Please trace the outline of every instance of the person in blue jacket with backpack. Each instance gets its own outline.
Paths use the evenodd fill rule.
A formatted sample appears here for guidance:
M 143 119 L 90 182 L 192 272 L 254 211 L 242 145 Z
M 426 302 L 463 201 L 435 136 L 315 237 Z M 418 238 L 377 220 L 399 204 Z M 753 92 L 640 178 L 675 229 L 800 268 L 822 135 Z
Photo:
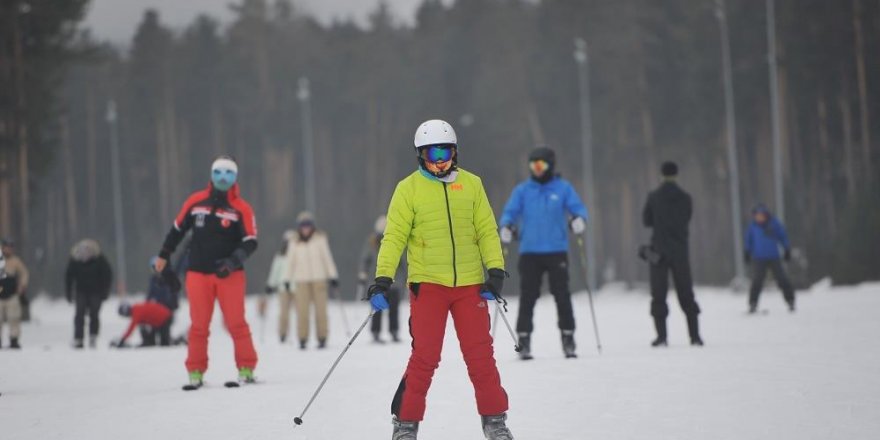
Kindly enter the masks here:
M 532 359 L 530 337 L 533 330 L 533 311 L 540 292 L 543 274 L 548 273 L 550 291 L 555 299 L 564 355 L 568 358 L 576 357 L 574 336 L 575 322 L 569 286 L 568 257 L 569 245 L 568 236 L 569 230 L 576 235 L 585 232 L 588 212 L 572 185 L 555 173 L 555 153 L 551 148 L 541 147 L 534 150 L 529 156 L 530 179 L 516 186 L 503 210 L 500 235 L 503 244 L 510 244 L 516 235 L 520 242 L 520 256 L 518 268 L 520 274 L 521 294 L 517 325 L 521 359 Z
M 745 261 L 753 265 L 753 276 L 749 299 L 749 314 L 757 311 L 759 297 L 761 293 L 768 268 L 772 271 L 777 284 L 782 291 L 790 311 L 795 311 L 795 297 L 794 290 L 782 264 L 782 259 L 789 261 L 791 257 L 791 246 L 785 229 L 781 222 L 773 216 L 767 207 L 759 203 L 753 210 L 753 218 L 745 237 Z M 784 250 L 780 255 L 780 248 Z

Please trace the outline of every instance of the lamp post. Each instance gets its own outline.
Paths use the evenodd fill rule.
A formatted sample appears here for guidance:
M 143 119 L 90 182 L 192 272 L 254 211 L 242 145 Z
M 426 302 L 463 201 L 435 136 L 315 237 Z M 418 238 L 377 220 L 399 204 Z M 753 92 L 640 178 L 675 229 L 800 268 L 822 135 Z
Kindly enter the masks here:
M 125 239 L 122 200 L 121 165 L 119 146 L 118 128 L 117 124 L 118 118 L 115 101 L 111 99 L 107 104 L 106 119 L 110 133 L 111 160 L 112 164 L 111 175 L 113 182 L 113 204 L 117 281 L 117 295 L 125 296 L 127 275 L 125 253 Z
M 305 77 L 301 77 L 298 81 L 298 88 L 297 97 L 301 105 L 301 114 L 302 118 L 301 122 L 303 149 L 303 168 L 306 209 L 316 216 L 316 193 L 314 149 L 313 142 L 311 107 L 311 96 L 309 79 Z
M 589 83 L 589 61 L 586 40 L 577 37 L 574 41 L 575 49 L 573 54 L 578 70 L 578 79 L 580 95 L 580 116 L 582 152 L 582 165 L 583 171 L 582 175 L 584 192 L 588 203 L 592 204 L 593 214 L 587 223 L 586 239 L 588 264 L 587 271 L 587 284 L 591 291 L 595 291 L 597 284 L 597 271 L 595 229 L 595 224 L 598 219 L 594 186 L 594 175 L 592 137 L 591 109 Z
M 716 16 L 719 21 L 725 106 L 728 162 L 731 205 L 731 220 L 733 228 L 733 253 L 735 270 L 734 287 L 738 286 L 745 277 L 745 268 L 742 258 L 743 254 L 742 231 L 740 218 L 741 210 L 738 162 L 737 157 L 735 112 L 731 65 L 730 45 L 727 19 L 723 0 L 715 0 L 715 10 Z
M 785 213 L 785 206 L 783 188 L 783 180 L 781 134 L 779 112 L 779 100 L 776 44 L 775 0 L 766 0 L 767 14 L 767 28 L 769 75 L 771 107 L 773 154 L 774 184 L 775 214 L 779 219 L 784 221 Z

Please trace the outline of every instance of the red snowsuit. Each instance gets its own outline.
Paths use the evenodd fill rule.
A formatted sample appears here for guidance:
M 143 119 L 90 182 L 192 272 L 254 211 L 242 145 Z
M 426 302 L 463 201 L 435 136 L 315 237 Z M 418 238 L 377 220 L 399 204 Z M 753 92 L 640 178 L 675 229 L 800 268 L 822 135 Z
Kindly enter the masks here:
M 163 326 L 172 317 L 172 313 L 168 308 L 161 304 L 154 302 L 145 302 L 132 306 L 131 311 L 131 320 L 130 324 L 120 341 L 120 344 L 126 341 L 130 336 L 137 326 L 144 324 L 156 328 Z
M 206 189 L 195 193 L 188 198 L 175 220 L 174 226 L 168 234 L 159 256 L 167 259 L 189 229 L 193 229 L 190 251 L 190 264 L 186 279 L 186 289 L 190 306 L 191 325 L 188 340 L 188 356 L 185 364 L 188 371 L 206 372 L 208 365 L 208 340 L 215 299 L 219 302 L 226 326 L 234 341 L 236 367 L 255 369 L 257 358 L 248 324 L 245 319 L 244 303 L 246 280 L 243 268 L 239 268 L 223 279 L 216 274 L 220 260 L 233 257 L 243 260 L 257 248 L 257 231 L 254 214 L 249 204 L 239 196 L 239 187 L 235 185 L 226 192 L 219 191 L 210 186 Z

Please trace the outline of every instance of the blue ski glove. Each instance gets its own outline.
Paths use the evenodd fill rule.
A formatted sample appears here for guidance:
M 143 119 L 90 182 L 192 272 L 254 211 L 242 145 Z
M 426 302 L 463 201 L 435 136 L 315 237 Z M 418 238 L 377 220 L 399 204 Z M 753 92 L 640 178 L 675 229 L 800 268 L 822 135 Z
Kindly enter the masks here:
M 379 277 L 375 279 L 374 284 L 370 286 L 367 292 L 367 296 L 365 299 L 369 301 L 374 311 L 379 312 L 388 309 L 390 306 L 387 299 L 386 294 L 390 289 L 393 282 L 393 280 L 387 277 Z
M 483 291 L 480 295 L 482 298 L 488 301 L 495 301 L 496 299 L 496 295 L 491 292 L 487 291 Z

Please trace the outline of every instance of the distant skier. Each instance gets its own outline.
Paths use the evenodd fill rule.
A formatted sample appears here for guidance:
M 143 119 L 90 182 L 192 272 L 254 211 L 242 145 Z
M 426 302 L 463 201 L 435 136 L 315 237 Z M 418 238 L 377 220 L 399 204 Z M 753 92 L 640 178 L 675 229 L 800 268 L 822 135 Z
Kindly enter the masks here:
M 325 348 L 329 331 L 327 307 L 329 288 L 338 289 L 338 273 L 326 233 L 317 229 L 313 215 L 308 212 L 303 212 L 298 216 L 296 234 L 289 240 L 287 250 L 287 273 L 291 284 L 295 284 L 294 295 L 297 313 L 297 327 L 300 349 L 305 349 L 309 334 L 310 320 L 310 308 L 314 304 L 318 348 Z M 286 327 L 282 330 L 286 334 Z
M 128 328 L 120 338 L 111 342 L 111 346 L 119 348 L 127 347 L 126 342 L 136 328 L 140 329 L 142 340 L 140 347 L 151 347 L 157 345 L 156 339 L 158 335 L 159 346 L 168 346 L 172 345 L 170 333 L 170 327 L 172 323 L 172 311 L 164 305 L 157 302 L 148 301 L 132 305 L 122 303 L 117 310 L 120 316 L 131 318 Z
M 790 311 L 795 311 L 795 292 L 784 268 L 781 260 L 789 261 L 791 257 L 790 243 L 785 229 L 781 222 L 773 216 L 766 206 L 759 203 L 753 210 L 753 219 L 747 231 L 745 239 L 745 261 L 753 265 L 753 278 L 749 298 L 749 314 L 757 311 L 759 299 L 768 268 L 772 271 L 777 284 L 782 292 Z M 785 251 L 780 255 L 780 246 Z
M 162 273 L 153 273 L 150 278 L 147 296 L 147 302 L 155 302 L 165 307 L 171 314 L 165 327 L 152 325 L 142 327 L 141 332 L 143 346 L 150 346 L 158 344 L 163 346 L 172 345 L 170 333 L 170 328 L 174 320 L 174 313 L 179 306 L 179 293 L 181 289 L 181 284 L 175 273 L 170 267 L 170 265 L 166 265 Z M 155 268 L 157 257 L 153 257 L 150 261 L 150 267 Z
M 569 247 L 568 230 L 575 234 L 582 234 L 586 229 L 587 210 L 572 185 L 555 173 L 556 156 L 551 148 L 541 147 L 534 150 L 529 156 L 530 179 L 516 186 L 504 208 L 500 221 L 501 226 L 500 235 L 503 244 L 511 243 L 517 230 L 520 241 L 520 256 L 518 267 L 520 274 L 521 292 L 517 330 L 522 359 L 531 359 L 531 338 L 534 308 L 538 298 L 544 273 L 548 274 L 550 291 L 555 299 L 563 351 L 566 357 L 576 358 L 574 336 L 575 322 L 569 286 L 568 253 Z
M 410 290 L 410 330 L 413 340 L 409 363 L 392 402 L 393 440 L 416 440 L 419 424 L 425 413 L 427 393 L 440 358 L 448 317 L 451 312 L 462 353 L 472 382 L 485 437 L 491 440 L 513 440 L 506 425 L 508 397 L 502 386 L 494 357 L 487 300 L 500 296 L 506 272 L 494 215 L 480 178 L 457 167 L 457 139 L 453 128 L 444 121 L 430 120 L 420 125 L 414 137 L 419 169 L 398 183 L 387 211 L 387 224 L 378 256 L 375 283 L 368 289 L 368 297 L 375 311 L 389 309 L 387 294 L 391 288 L 403 251 L 407 249 L 408 279 Z M 484 267 L 488 269 L 488 281 L 484 275 Z
M 163 273 L 169 258 L 188 231 L 192 229 L 188 270 L 186 276 L 186 289 L 189 301 L 191 324 L 188 340 L 188 356 L 185 364 L 190 378 L 187 390 L 202 386 L 204 374 L 208 367 L 208 337 L 215 301 L 219 302 L 226 326 L 233 340 L 239 382 L 252 383 L 257 360 L 249 326 L 245 318 L 245 301 L 246 279 L 243 264 L 257 248 L 257 227 L 252 207 L 240 196 L 237 182 L 238 166 L 232 158 L 222 155 L 211 165 L 211 182 L 206 189 L 192 194 L 183 205 L 164 241 L 155 265 L 156 272 Z
M 375 221 L 373 233 L 368 236 L 361 253 L 361 270 L 358 275 L 362 288 L 366 288 L 369 273 L 375 273 L 377 258 L 387 222 L 386 216 L 382 215 Z M 399 282 L 406 282 L 403 268 L 405 264 L 401 264 L 398 268 L 395 278 L 397 282 L 385 293 L 389 304 L 388 316 L 389 331 L 393 342 L 399 342 L 399 313 L 400 293 Z M 381 337 L 381 325 L 382 317 L 385 313 L 379 311 L 374 314 L 371 324 L 371 331 L 375 342 L 384 343 Z
M 261 297 L 258 303 L 258 313 L 261 320 L 265 320 L 266 311 L 268 303 L 268 296 L 275 293 L 278 293 L 279 312 L 279 336 L 281 344 L 286 342 L 289 325 L 290 307 L 294 303 L 293 292 L 293 286 L 290 282 L 287 273 L 287 253 L 288 241 L 293 235 L 293 231 L 285 233 L 280 247 L 274 256 L 270 266 L 270 270 L 266 280 L 265 295 Z
M 71 257 L 66 270 L 65 281 L 65 294 L 68 302 L 75 302 L 76 308 L 74 323 L 74 348 L 79 349 L 83 348 L 85 320 L 88 314 L 89 326 L 89 346 L 95 349 L 100 327 L 100 310 L 103 302 L 108 298 L 112 284 L 112 270 L 99 245 L 94 239 L 84 239 L 77 243 L 71 250 Z
M 651 313 L 654 319 L 657 337 L 651 344 L 655 347 L 667 345 L 667 335 L 666 318 L 669 312 L 666 301 L 669 275 L 671 273 L 680 306 L 686 316 L 691 345 L 702 346 L 703 342 L 699 333 L 698 317 L 700 309 L 695 299 L 689 259 L 689 244 L 688 231 L 692 213 L 692 197 L 677 185 L 678 166 L 672 162 L 665 162 L 660 169 L 665 181 L 658 188 L 649 194 L 643 213 L 643 221 L 645 226 L 653 229 L 650 252 L 653 256 L 649 258 L 652 302 Z

